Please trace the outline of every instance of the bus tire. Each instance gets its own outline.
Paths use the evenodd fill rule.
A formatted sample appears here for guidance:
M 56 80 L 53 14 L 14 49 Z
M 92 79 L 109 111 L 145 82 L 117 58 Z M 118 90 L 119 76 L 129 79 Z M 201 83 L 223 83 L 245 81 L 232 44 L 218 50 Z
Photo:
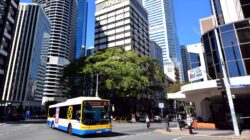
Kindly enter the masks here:
M 55 127 L 54 121 L 52 121 L 51 128 L 54 129 Z
M 71 136 L 72 134 L 72 125 L 70 123 L 68 126 L 68 132 Z

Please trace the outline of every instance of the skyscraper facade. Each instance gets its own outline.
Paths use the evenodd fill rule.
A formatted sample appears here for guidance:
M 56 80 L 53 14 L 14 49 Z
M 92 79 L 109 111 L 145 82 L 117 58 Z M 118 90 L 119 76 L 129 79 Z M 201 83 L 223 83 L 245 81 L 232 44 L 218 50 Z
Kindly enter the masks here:
M 41 4 L 46 14 L 49 18 L 51 22 L 52 27 L 51 28 L 51 33 L 49 46 L 48 53 L 48 59 L 46 71 L 45 82 L 45 88 L 43 94 L 43 101 L 59 99 L 65 96 L 63 92 L 63 88 L 60 83 L 60 78 L 62 77 L 63 71 L 64 66 L 69 64 L 70 62 L 74 60 L 75 56 L 76 38 L 77 14 L 77 0 L 33 0 L 33 2 Z
M 184 45 L 181 46 L 181 51 L 182 63 L 183 77 L 183 82 L 188 82 L 189 81 L 188 78 L 188 73 L 187 72 L 190 68 L 189 55 L 188 57 L 187 47 Z
M 127 50 L 133 50 L 137 51 L 140 55 L 149 55 L 149 46 L 148 23 L 148 17 L 146 11 L 141 4 L 134 0 L 109 0 L 105 1 L 101 0 L 96 0 L 96 10 L 95 14 L 96 18 L 95 31 L 95 51 L 113 47 L 117 47 L 122 46 Z
M 47 53 L 42 53 L 42 50 L 48 48 L 48 40 L 50 36 L 50 30 L 51 26 L 50 22 L 48 18 L 45 14 L 41 6 L 34 4 L 21 4 L 19 5 L 19 9 L 15 33 L 10 56 L 10 63 L 7 70 L 6 79 L 4 86 L 2 99 L 12 105 L 17 107 L 21 104 L 24 106 L 40 106 L 42 98 L 42 89 L 44 88 L 45 72 L 43 71 L 46 67 L 46 61 Z
M 146 9 L 148 13 L 149 29 L 150 40 L 154 41 L 162 48 L 163 60 L 164 65 L 167 65 L 167 63 L 172 63 L 169 61 L 175 61 L 176 59 L 176 48 L 178 44 L 177 42 L 176 31 L 175 20 L 174 15 L 173 0 L 142 0 L 143 5 Z
M 78 2 L 78 7 L 77 24 L 77 28 L 76 45 L 76 50 L 75 54 L 76 58 L 77 59 L 84 55 L 85 54 L 86 44 L 87 29 L 87 25 L 88 9 L 88 0 L 77 0 Z
M 18 8 L 19 0 L 6 0 L 0 2 L 0 47 L 1 45 L 0 50 L 0 100 L 1 100 L 6 73 L 7 73 L 6 70 L 8 66 L 9 62 L 10 52 L 12 45 L 13 38 L 15 30 L 15 24 L 18 11 Z M 0 111 L 1 113 L 1 109 Z
M 149 48 L 150 52 L 150 56 L 156 59 L 159 63 L 162 68 L 163 68 L 163 63 L 162 50 L 160 46 L 155 42 L 154 41 L 150 41 L 150 47 Z

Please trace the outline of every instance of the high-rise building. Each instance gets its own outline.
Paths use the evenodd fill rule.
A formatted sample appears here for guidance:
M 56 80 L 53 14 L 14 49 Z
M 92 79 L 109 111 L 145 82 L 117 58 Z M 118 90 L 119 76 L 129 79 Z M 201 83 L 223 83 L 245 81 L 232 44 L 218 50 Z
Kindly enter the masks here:
M 162 48 L 163 58 L 163 62 L 165 66 L 171 64 L 176 61 L 176 51 L 178 43 L 176 35 L 176 30 L 174 13 L 173 0 L 142 0 L 143 5 L 147 11 L 148 13 L 149 28 L 150 40 L 154 41 Z M 165 71 L 166 71 L 167 67 L 164 67 Z
M 246 19 L 246 18 L 250 18 L 250 1 L 248 0 L 211 0 L 211 3 L 213 14 L 216 20 L 216 25 L 221 25 Z
M 76 39 L 77 13 L 77 0 L 33 0 L 33 2 L 41 4 L 46 14 L 49 18 L 51 22 L 51 33 L 48 54 L 48 59 L 46 71 L 45 83 L 45 87 L 43 95 L 43 103 L 48 100 L 57 100 L 61 99 L 65 96 L 63 90 L 63 88 L 60 83 L 60 80 L 62 76 L 64 67 L 74 60 L 75 56 Z
M 2 96 L 3 88 L 5 80 L 6 72 L 9 62 L 10 52 L 12 45 L 13 38 L 15 30 L 15 23 L 18 11 L 18 8 L 19 0 L 1 0 L 0 3 L 0 47 L 1 45 L 0 50 L 0 102 L 2 98 Z M 1 105 L 1 101 L 0 103 Z M 1 109 L 0 111 L 1 113 Z
M 88 9 L 88 0 L 77 0 L 78 4 L 78 8 L 77 23 L 77 28 L 76 45 L 76 50 L 75 55 L 76 53 L 76 59 L 81 58 L 79 57 L 84 56 L 86 47 L 86 43 L 87 29 L 87 25 Z
M 19 9 L 13 43 L 12 45 L 10 57 L 10 63 L 7 70 L 6 79 L 4 86 L 2 99 L 12 106 L 18 106 L 21 104 L 27 107 L 39 107 L 41 106 L 43 87 L 44 89 L 45 71 L 47 59 L 47 53 L 41 51 L 48 48 L 48 40 L 50 36 L 50 30 L 51 26 L 50 22 L 48 18 L 45 14 L 41 6 L 34 4 L 25 4 L 21 3 L 19 6 Z
M 225 87 L 219 83 L 226 73 L 228 79 L 229 87 L 228 87 L 232 94 L 233 102 L 236 116 L 240 116 L 243 118 L 250 115 L 250 110 L 246 107 L 250 106 L 250 93 L 249 95 L 250 87 L 250 24 L 249 13 L 250 0 L 211 0 L 214 20 L 216 26 L 212 29 L 202 34 L 201 40 L 203 44 L 205 62 L 208 80 L 185 85 L 181 88 L 182 90 L 174 94 L 176 99 L 179 97 L 188 99 L 194 102 L 196 109 L 196 113 L 198 117 L 202 118 L 202 120 L 214 122 L 218 128 L 224 128 L 232 125 L 232 121 L 228 123 L 228 117 L 230 116 L 230 112 L 228 108 L 228 99 L 227 94 L 225 91 Z M 250 120 L 246 118 L 243 122 L 241 119 L 238 123 L 241 128 L 250 129 Z
M 123 46 L 127 50 L 133 50 L 137 51 L 140 55 L 149 55 L 149 46 L 148 23 L 148 19 L 146 11 L 141 4 L 134 0 L 109 0 L 105 1 L 101 0 L 96 0 L 96 10 L 95 14 L 96 18 L 95 31 L 95 51 L 113 47 Z
M 182 75 L 183 79 L 183 82 L 188 82 L 189 81 L 188 78 L 188 73 L 187 72 L 190 68 L 189 55 L 188 57 L 187 47 L 184 45 L 182 45 L 181 48 L 181 53 L 182 61 L 182 65 L 183 75 L 182 73 L 183 77 Z
M 163 68 L 163 63 L 162 50 L 160 46 L 155 42 L 154 41 L 150 41 L 150 47 L 149 48 L 150 52 L 150 56 L 156 59 L 159 63 L 162 68 Z

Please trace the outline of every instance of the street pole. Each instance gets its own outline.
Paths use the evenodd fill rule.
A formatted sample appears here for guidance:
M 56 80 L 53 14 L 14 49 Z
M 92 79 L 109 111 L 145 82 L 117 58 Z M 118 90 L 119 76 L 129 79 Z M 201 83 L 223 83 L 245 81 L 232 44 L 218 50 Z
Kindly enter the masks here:
M 96 92 L 95 96 L 98 97 L 99 95 L 98 94 L 98 90 L 99 78 L 98 79 L 99 74 L 97 74 L 96 81 Z
M 232 95 L 230 87 L 230 81 L 228 77 L 227 72 L 225 65 L 225 62 L 222 54 L 222 50 L 221 50 L 222 48 L 220 44 L 217 30 L 215 28 L 215 35 L 217 43 L 219 56 L 222 66 L 223 79 L 225 87 L 228 100 L 231 116 L 232 121 L 235 135 L 238 136 L 240 136 L 239 128 L 236 116 L 234 105 L 232 97 Z
M 162 116 L 161 122 L 163 119 L 163 108 L 161 108 L 161 118 Z

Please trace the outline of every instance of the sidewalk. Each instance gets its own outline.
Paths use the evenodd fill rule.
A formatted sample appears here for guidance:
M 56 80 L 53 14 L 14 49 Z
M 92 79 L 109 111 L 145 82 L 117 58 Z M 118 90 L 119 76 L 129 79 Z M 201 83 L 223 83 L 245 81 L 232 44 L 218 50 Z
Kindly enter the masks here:
M 199 129 L 195 129 L 192 131 L 196 134 L 192 135 L 190 135 L 188 129 L 184 129 L 181 131 L 180 132 L 179 128 L 170 128 L 171 132 L 167 132 L 167 131 L 163 129 L 159 129 L 155 131 L 163 134 L 172 135 L 193 136 L 202 137 L 208 137 L 222 139 L 230 139 L 237 140 L 235 139 L 246 140 L 250 140 L 250 130 L 243 130 L 240 136 L 238 137 L 235 136 L 233 131 L 231 130 L 221 130 Z

